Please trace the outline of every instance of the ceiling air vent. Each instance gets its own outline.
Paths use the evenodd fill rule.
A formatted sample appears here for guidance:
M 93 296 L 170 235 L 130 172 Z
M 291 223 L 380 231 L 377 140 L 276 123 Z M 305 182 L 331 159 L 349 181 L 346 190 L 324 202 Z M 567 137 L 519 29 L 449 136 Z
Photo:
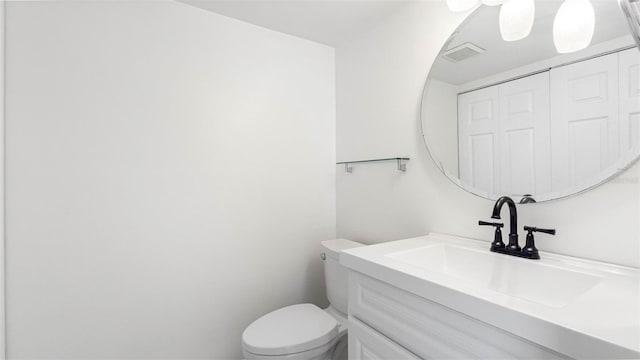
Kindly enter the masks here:
M 468 42 L 455 47 L 448 50 L 443 53 L 443 57 L 453 62 L 458 62 L 470 58 L 474 56 L 482 53 L 487 50 L 480 48 L 480 47 Z

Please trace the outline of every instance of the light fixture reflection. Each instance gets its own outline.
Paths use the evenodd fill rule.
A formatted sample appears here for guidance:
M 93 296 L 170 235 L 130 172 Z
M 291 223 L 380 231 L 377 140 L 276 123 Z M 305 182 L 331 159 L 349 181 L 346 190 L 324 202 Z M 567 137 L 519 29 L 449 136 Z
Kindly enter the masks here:
M 490 6 L 494 6 L 504 4 L 504 3 L 509 0 L 482 0 L 482 3 L 485 5 Z
M 479 1 L 480 0 L 447 0 L 447 5 L 450 10 L 454 12 L 460 12 L 468 10 L 476 6 Z
M 595 13 L 592 5 L 589 0 L 565 0 L 559 9 L 554 20 L 553 31 L 554 43 L 556 48 L 559 53 L 568 53 L 578 51 L 588 47 L 593 37 L 595 26 Z
M 533 25 L 535 14 L 535 7 L 534 0 L 509 0 L 502 5 L 500 10 L 499 21 L 500 29 L 502 37 L 505 41 L 515 41 L 520 40 L 528 36 L 531 31 Z

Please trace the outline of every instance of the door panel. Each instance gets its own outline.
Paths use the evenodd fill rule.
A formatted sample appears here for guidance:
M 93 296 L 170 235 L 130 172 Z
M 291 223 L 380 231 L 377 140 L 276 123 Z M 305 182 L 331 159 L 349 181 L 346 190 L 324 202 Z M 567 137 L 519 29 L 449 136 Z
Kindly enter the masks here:
M 493 197 L 501 195 L 516 195 L 549 193 L 551 187 L 549 125 L 549 76 L 546 72 L 491 87 L 459 95 L 459 121 L 460 173 L 462 182 Z
M 552 170 L 552 191 L 565 191 L 570 188 L 595 181 L 620 157 L 620 146 L 618 104 L 619 100 L 618 91 L 618 54 L 611 54 L 551 70 L 551 136 Z
M 569 163 L 573 165 L 569 169 L 569 179 L 572 184 L 578 183 L 582 179 L 587 179 L 596 177 L 601 171 L 607 161 L 606 155 L 607 151 L 606 147 L 607 141 L 607 117 L 572 121 L 568 122 L 568 137 Z
M 470 184 L 476 188 L 481 189 L 491 189 L 492 193 L 497 193 L 497 188 L 496 179 L 494 175 L 496 166 L 494 162 L 495 152 L 495 143 L 494 139 L 496 135 L 491 133 L 487 134 L 469 135 L 471 142 L 470 164 L 471 170 Z
M 458 95 L 459 153 L 460 180 L 465 184 L 486 193 L 491 197 L 501 193 L 500 184 L 500 151 L 498 138 L 499 132 L 498 87 L 496 86 Z
M 550 129 L 549 116 L 549 72 L 539 74 L 501 84 L 499 88 L 501 113 L 500 121 L 501 135 L 501 145 L 502 193 L 507 195 L 544 194 L 550 192 L 551 188 L 550 146 L 549 133 Z
M 620 99 L 619 115 L 620 119 L 620 151 L 623 161 L 630 157 L 635 157 L 640 151 L 640 52 L 636 47 L 619 53 Z

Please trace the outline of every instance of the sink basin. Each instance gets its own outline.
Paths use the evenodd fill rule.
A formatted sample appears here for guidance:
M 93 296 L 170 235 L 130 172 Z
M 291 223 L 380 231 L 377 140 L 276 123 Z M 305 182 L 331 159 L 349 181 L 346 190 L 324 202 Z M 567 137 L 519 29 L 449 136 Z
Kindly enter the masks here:
M 345 250 L 340 256 L 340 263 L 349 269 L 451 309 L 573 358 L 625 358 L 640 359 L 640 269 L 599 262 L 541 251 L 541 260 L 531 260 L 490 252 L 488 242 L 435 233 L 423 236 Z M 367 296 L 365 289 L 362 296 Z
M 466 247 L 441 243 L 388 254 L 385 256 L 400 262 L 442 274 L 480 286 L 500 293 L 552 307 L 559 308 L 565 306 L 598 284 L 602 278 L 597 275 L 554 266 L 533 260 L 521 259 L 489 252 L 486 248 L 482 250 Z

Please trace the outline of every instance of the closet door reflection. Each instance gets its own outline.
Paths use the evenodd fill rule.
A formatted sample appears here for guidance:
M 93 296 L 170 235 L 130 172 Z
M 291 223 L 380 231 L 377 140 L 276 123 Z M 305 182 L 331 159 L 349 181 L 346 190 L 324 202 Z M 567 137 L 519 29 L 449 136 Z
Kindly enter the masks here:
M 501 193 L 500 178 L 500 126 L 498 104 L 499 98 L 498 85 L 458 96 L 459 146 L 459 168 L 460 178 L 464 185 L 486 192 L 488 197 Z
M 494 197 L 500 194 L 533 194 L 549 192 L 551 183 L 550 173 L 549 106 L 549 76 L 546 72 L 486 88 L 458 95 L 459 113 L 459 150 L 460 178 L 464 184 L 480 191 L 488 191 L 487 196 Z
M 597 182 L 599 176 L 611 176 L 603 173 L 619 158 L 618 84 L 618 54 L 616 53 L 557 68 L 551 71 L 551 89 L 552 109 L 551 113 L 552 155 L 552 186 L 554 191 L 577 187 L 585 183 Z
M 535 194 L 548 193 L 551 189 L 550 143 L 549 134 L 549 74 L 546 72 L 500 85 L 501 130 L 502 154 L 502 188 L 504 194 Z

